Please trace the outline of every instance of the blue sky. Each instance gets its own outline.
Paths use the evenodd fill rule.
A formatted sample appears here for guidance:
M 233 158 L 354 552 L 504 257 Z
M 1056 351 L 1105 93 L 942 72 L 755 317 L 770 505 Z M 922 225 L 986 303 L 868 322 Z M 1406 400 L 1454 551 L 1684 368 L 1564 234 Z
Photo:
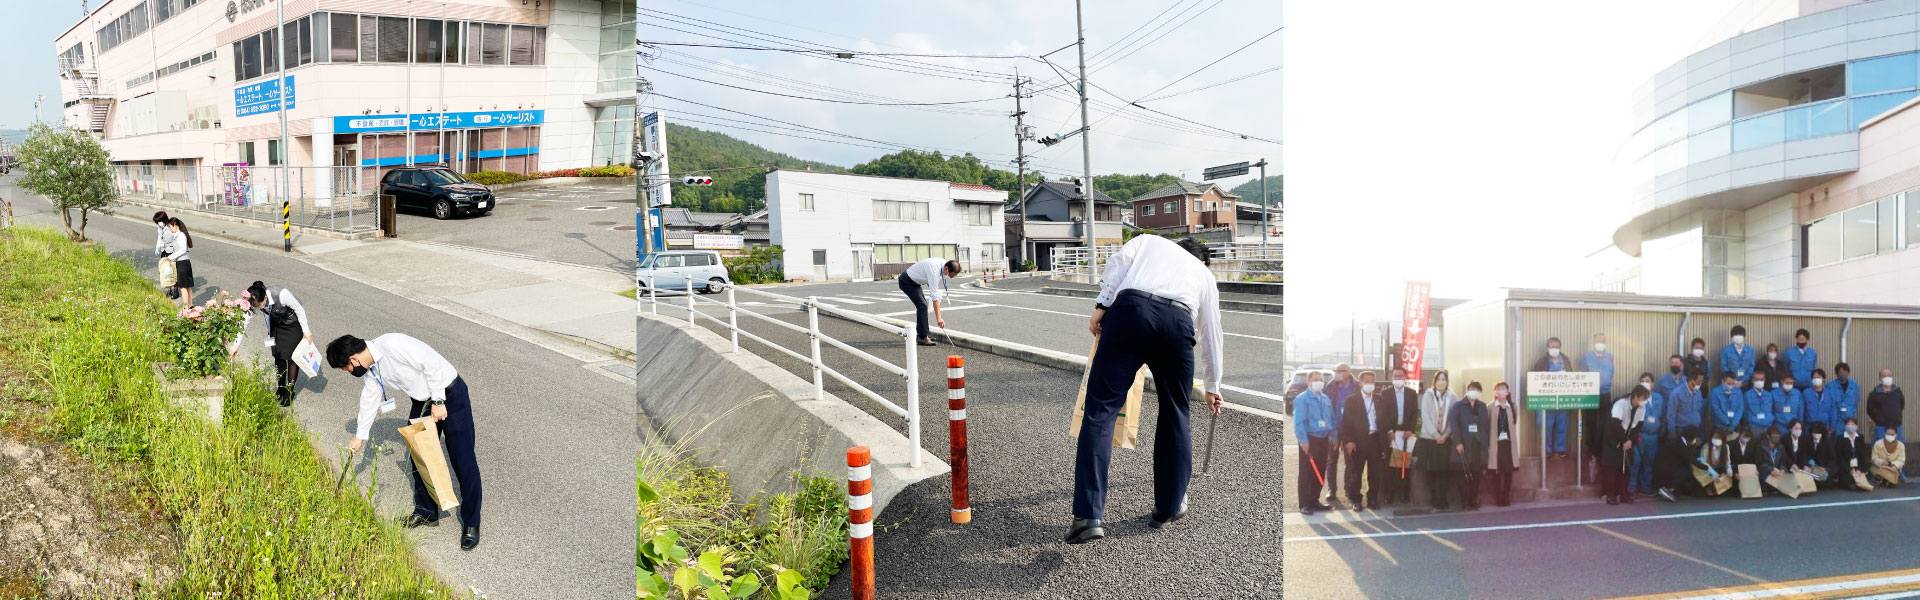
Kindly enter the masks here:
M 78 1 L 8 2 L 6 18 L 0 18 L 0 47 L 11 60 L 0 61 L 0 93 L 0 129 L 25 129 L 35 117 L 33 105 L 36 91 L 47 96 L 42 112 L 43 116 L 52 117 L 59 113 L 59 81 L 56 71 L 54 38 L 79 21 L 83 15 Z
M 1010 95 L 1013 70 L 1047 87 L 1061 81 L 1047 65 L 1034 60 L 982 59 L 907 59 L 1005 75 L 969 74 L 985 82 L 912 74 L 787 53 L 690 47 L 664 47 L 662 55 L 640 71 L 661 94 L 885 142 L 970 151 L 1006 170 L 1014 148 L 1011 98 L 956 106 L 995 114 L 953 114 L 898 107 L 848 105 L 778 97 L 695 81 L 682 75 L 738 86 L 798 95 L 820 95 L 792 81 L 753 81 L 736 74 L 738 69 L 904 101 L 929 102 L 982 99 Z M 979 0 L 905 4 L 868 0 L 834 3 L 832 10 L 811 3 L 661 0 L 641 3 L 643 8 L 828 46 L 861 51 L 1038 56 L 1074 42 L 1074 2 Z M 1089 64 L 1104 66 L 1088 78 L 1115 95 L 1092 89 L 1092 97 L 1117 105 L 1150 93 L 1282 26 L 1281 2 L 1262 0 L 1107 0 L 1086 3 Z M 1119 116 L 1097 124 L 1092 137 L 1094 173 L 1182 173 L 1195 180 L 1206 166 L 1267 157 L 1272 175 L 1280 172 L 1282 146 L 1173 130 Z M 1276 70 L 1214 88 L 1142 104 L 1192 121 L 1282 142 L 1280 100 L 1282 71 Z M 849 166 L 890 152 L 752 131 L 743 126 L 691 122 L 693 113 L 751 119 L 655 96 L 642 103 L 668 112 L 669 120 L 704 129 L 720 130 L 780 152 Z M 1281 66 L 1283 30 L 1159 93 L 1183 91 Z M 1072 87 L 1061 87 L 1051 96 L 1027 100 L 1028 121 L 1037 138 L 1077 130 L 1080 119 Z M 710 30 L 641 10 L 637 37 L 651 41 L 774 45 L 736 30 L 735 42 L 713 39 Z M 1028 150 L 1046 171 L 1080 172 L 1081 141 L 1070 139 L 1049 149 L 1029 141 Z M 1134 36 L 1135 46 L 1100 54 L 1149 21 L 1168 24 L 1165 37 Z M 1050 55 L 1053 63 L 1072 72 L 1077 59 L 1073 48 Z M 1131 109 L 1128 115 L 1199 127 Z M 1097 123 L 1108 111 L 1095 107 L 1090 116 Z

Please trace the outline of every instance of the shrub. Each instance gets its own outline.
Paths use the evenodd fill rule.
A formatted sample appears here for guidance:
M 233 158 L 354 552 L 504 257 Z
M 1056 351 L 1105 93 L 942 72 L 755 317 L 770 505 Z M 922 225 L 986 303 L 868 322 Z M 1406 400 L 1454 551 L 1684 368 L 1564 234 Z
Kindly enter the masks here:
M 244 323 L 245 301 L 230 298 L 223 290 L 217 297 L 211 298 L 203 305 L 184 308 L 164 319 L 162 326 L 163 345 L 178 376 L 189 378 L 202 378 L 218 374 L 226 364 L 229 354 L 228 345 L 239 333 Z
M 491 186 L 515 183 L 528 180 L 527 176 L 516 173 L 501 171 L 481 171 L 464 175 L 475 183 Z
M 784 280 L 784 273 L 779 262 L 784 250 L 779 245 L 749 248 L 746 256 L 724 257 L 723 262 L 733 283 L 740 284 L 775 283 Z

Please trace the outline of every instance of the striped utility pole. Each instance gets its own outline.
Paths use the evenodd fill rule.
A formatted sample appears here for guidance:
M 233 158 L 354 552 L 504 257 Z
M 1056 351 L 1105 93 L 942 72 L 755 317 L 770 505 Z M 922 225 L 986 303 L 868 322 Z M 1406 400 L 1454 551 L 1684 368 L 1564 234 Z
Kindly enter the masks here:
M 873 561 L 874 548 L 873 537 L 873 504 L 870 460 L 871 452 L 869 446 L 857 446 L 847 450 L 848 474 L 848 488 L 851 594 L 852 600 L 873 600 L 875 596 L 875 575 Z
M 967 440 L 966 434 L 965 383 L 963 357 L 951 354 L 947 359 L 950 426 L 952 509 L 952 523 L 970 523 L 971 511 L 969 503 L 969 486 Z

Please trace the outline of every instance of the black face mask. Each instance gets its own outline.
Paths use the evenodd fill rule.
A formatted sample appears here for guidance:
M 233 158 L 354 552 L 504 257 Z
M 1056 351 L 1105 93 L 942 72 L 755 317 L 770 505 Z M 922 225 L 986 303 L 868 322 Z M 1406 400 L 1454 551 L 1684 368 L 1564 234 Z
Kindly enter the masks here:
M 366 366 L 354 365 L 350 367 L 350 374 L 356 377 L 361 377 L 365 375 L 368 370 Z
M 1798 342 L 1797 341 L 1796 346 L 1803 349 L 1806 348 L 1807 344 L 1806 342 Z
M 1682 371 L 1682 367 L 1676 366 L 1670 366 L 1670 372 L 1677 375 Z

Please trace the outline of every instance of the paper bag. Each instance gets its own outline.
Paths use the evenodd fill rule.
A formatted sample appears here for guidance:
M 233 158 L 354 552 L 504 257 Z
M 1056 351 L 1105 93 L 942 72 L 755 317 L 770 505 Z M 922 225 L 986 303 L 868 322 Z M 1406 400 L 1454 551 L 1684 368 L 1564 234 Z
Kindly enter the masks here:
M 1851 479 L 1854 486 L 1861 491 L 1872 491 L 1874 487 L 1863 472 L 1853 471 Z
M 1695 467 L 1691 470 L 1697 483 L 1704 489 L 1711 489 L 1714 483 L 1717 478 L 1709 475 L 1707 470 Z
M 1765 480 L 1767 484 L 1790 498 L 1797 498 L 1801 492 L 1798 478 L 1792 473 L 1779 469 L 1774 469 Z
M 1816 478 L 1808 472 L 1804 471 L 1796 471 L 1794 475 L 1800 489 L 1800 494 L 1808 494 L 1815 493 L 1818 488 Z
M 1414 441 L 1418 438 L 1409 436 L 1398 441 L 1390 442 L 1391 450 L 1389 460 L 1389 467 L 1396 469 L 1405 469 L 1413 465 L 1413 456 L 1412 451 Z
M 1116 419 L 1113 437 L 1113 446 L 1128 449 L 1135 448 L 1138 438 L 1139 420 L 1146 370 L 1144 365 L 1136 373 L 1122 409 Z M 1093 361 L 1093 356 L 1098 346 L 1098 337 L 1096 336 L 1093 349 L 1089 351 L 1087 371 L 1083 375 L 1082 382 L 1079 390 L 1069 428 L 1069 436 L 1077 439 L 1084 419 L 1086 397 Z
M 295 348 L 292 357 L 294 362 L 307 377 L 311 378 L 317 376 L 321 368 L 320 355 L 314 344 L 303 338 Z
M 176 281 L 176 272 L 174 264 L 170 261 L 161 261 L 158 266 L 158 272 L 156 278 L 160 287 L 173 287 Z
M 1713 495 L 1722 495 L 1729 491 L 1733 486 L 1732 476 L 1724 473 L 1713 479 Z
M 1742 498 L 1760 498 L 1762 493 L 1756 465 L 1750 463 L 1737 465 L 1738 475 L 1738 486 Z
M 409 420 L 409 425 L 397 429 L 407 446 L 415 467 L 430 496 L 435 500 L 441 510 L 449 510 L 460 505 L 452 485 L 449 465 L 442 448 L 437 429 L 437 422 L 430 417 Z
M 1830 475 L 1825 467 L 1817 466 L 1809 467 L 1809 471 L 1813 480 L 1817 482 L 1828 482 Z
M 1877 466 L 1873 468 L 1873 473 L 1883 481 L 1890 487 L 1896 487 L 1899 482 L 1899 474 L 1897 470 L 1889 466 Z

